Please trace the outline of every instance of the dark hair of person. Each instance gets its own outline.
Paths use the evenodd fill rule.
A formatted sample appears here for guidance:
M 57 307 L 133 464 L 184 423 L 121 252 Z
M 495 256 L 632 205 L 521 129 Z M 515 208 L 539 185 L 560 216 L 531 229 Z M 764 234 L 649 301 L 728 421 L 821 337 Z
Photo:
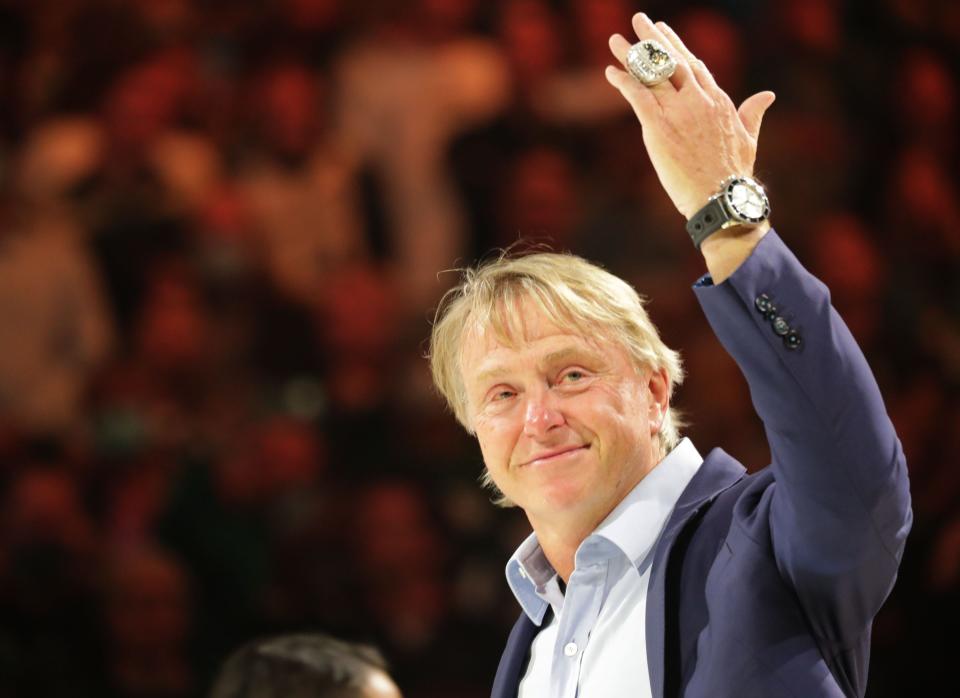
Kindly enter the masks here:
M 211 690 L 210 698 L 354 698 L 361 695 L 361 691 L 371 672 L 387 670 L 386 662 L 378 651 L 370 646 L 346 642 L 321 634 L 297 634 L 257 640 L 246 644 L 227 658 Z

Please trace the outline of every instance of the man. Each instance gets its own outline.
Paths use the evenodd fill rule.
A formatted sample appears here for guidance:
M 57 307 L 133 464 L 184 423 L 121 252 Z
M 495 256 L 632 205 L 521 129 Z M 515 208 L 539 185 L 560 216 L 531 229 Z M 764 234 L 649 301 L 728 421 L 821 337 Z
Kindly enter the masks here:
M 377 650 L 368 646 L 349 643 L 321 634 L 303 634 L 282 636 L 249 643 L 232 654 L 225 663 L 211 691 L 210 698 L 402 698 L 399 690 L 387 673 L 385 661 Z
M 613 696 L 764 697 L 863 696 L 865 689 L 871 622 L 892 587 L 911 520 L 905 460 L 873 378 L 853 338 L 830 305 L 827 290 L 801 267 L 766 221 L 770 206 L 752 174 L 761 117 L 775 97 L 768 91 L 751 96 L 738 110 L 670 28 L 639 13 L 632 19 L 640 44 L 613 35 L 610 48 L 627 71 L 609 67 L 605 76 L 627 99 L 639 119 L 648 153 L 666 192 L 683 216 L 710 272 L 693 288 L 718 338 L 742 369 L 774 456 L 771 466 L 753 475 L 718 448 L 703 458 L 687 439 L 680 441 L 668 400 L 682 376 L 678 356 L 660 341 L 635 292 L 625 283 L 577 257 L 545 254 L 496 261 L 469 272 L 441 305 L 432 338 L 431 360 L 435 381 L 461 423 L 478 438 L 489 478 L 506 500 L 523 508 L 534 531 L 508 562 L 507 579 L 523 611 L 511 634 L 492 689 L 494 697 L 607 698 Z

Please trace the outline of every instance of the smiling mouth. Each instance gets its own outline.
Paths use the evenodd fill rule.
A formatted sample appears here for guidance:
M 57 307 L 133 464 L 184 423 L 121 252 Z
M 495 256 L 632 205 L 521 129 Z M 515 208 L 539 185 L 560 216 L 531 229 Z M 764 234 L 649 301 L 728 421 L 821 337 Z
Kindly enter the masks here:
M 521 467 L 543 465 L 551 463 L 572 455 L 583 450 L 589 449 L 589 444 L 581 446 L 573 447 L 541 455 L 525 463 L 521 464 Z

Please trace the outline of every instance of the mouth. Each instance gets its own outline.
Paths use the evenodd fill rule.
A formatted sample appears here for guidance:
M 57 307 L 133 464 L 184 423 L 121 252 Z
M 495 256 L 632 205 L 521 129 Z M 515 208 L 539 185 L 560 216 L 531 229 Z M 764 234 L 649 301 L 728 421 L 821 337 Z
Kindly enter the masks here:
M 522 463 L 520 467 L 538 466 L 546 465 L 561 461 L 572 456 L 582 451 L 590 448 L 589 444 L 581 446 L 576 446 L 559 449 L 541 454 L 526 462 Z

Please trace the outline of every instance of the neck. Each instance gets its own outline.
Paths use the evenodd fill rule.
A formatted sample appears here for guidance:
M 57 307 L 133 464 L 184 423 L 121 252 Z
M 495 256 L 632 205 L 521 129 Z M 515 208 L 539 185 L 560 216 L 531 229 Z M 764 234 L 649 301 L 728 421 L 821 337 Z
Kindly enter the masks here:
M 567 583 L 575 567 L 575 554 L 583 540 L 593 532 L 603 519 L 587 522 L 561 522 L 557 523 L 540 521 L 528 515 L 532 527 L 537 537 L 538 542 L 546 557 L 563 581 Z

